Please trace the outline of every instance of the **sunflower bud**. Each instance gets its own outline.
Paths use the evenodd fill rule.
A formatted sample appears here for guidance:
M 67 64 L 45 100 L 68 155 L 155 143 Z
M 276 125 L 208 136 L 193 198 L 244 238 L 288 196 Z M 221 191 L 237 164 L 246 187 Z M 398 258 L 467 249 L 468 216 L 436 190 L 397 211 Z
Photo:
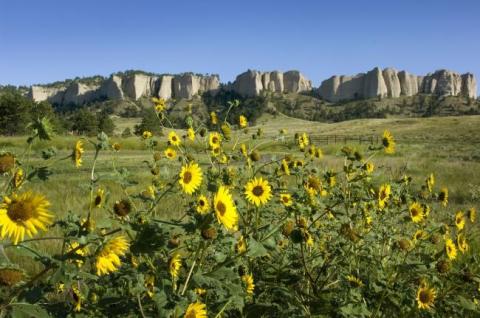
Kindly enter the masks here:
M 401 239 L 401 240 L 397 242 L 399 248 L 404 251 L 408 251 L 411 247 L 411 244 L 409 240 L 405 239 Z
M 24 273 L 20 270 L 15 268 L 0 268 L 0 286 L 12 287 L 18 284 L 23 281 L 24 277 Z
M 261 158 L 260 153 L 255 150 L 253 151 L 252 151 L 250 155 L 250 159 L 255 162 L 259 161 Z
M 0 155 L 0 174 L 6 173 L 7 172 L 14 168 L 15 162 L 15 158 L 13 154 L 9 153 L 5 153 Z
M 162 157 L 161 153 L 159 152 L 155 152 L 153 155 L 153 157 L 155 161 L 159 161 Z
M 171 248 L 175 248 L 179 246 L 180 244 L 180 240 L 178 235 L 176 235 L 171 238 L 170 239 L 168 242 L 168 246 Z
M 127 199 L 123 199 L 120 201 L 116 201 L 113 208 L 114 212 L 117 216 L 124 217 L 128 215 L 131 211 L 131 203 Z
M 225 123 L 221 126 L 221 128 L 222 132 L 225 138 L 225 139 L 229 140 L 231 136 L 231 129 L 229 125 Z
M 201 231 L 201 234 L 204 239 L 207 240 L 215 239 L 217 235 L 217 232 L 215 228 L 213 227 L 208 227 L 210 228 L 206 228 Z
M 450 271 L 451 265 L 448 261 L 444 260 L 441 260 L 437 262 L 436 267 L 437 271 L 440 273 L 444 274 Z

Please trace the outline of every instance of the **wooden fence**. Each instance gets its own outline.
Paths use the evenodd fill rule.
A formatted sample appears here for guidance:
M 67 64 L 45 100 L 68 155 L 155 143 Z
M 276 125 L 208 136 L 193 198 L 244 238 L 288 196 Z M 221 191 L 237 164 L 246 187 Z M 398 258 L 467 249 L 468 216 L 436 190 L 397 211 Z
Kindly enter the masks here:
M 381 136 L 375 135 L 310 135 L 310 138 L 313 144 L 337 144 L 341 143 L 345 144 L 349 143 L 368 144 L 377 144 L 381 143 Z

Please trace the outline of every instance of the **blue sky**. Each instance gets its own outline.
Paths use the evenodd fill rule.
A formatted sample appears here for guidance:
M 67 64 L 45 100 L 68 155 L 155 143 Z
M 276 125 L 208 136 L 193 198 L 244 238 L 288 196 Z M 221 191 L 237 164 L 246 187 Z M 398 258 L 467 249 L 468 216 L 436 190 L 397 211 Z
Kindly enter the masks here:
M 170 1 L 115 1 L 111 0 L 51 1 L 0 0 L 0 84 L 29 85 L 33 83 L 45 83 L 77 76 L 104 75 L 127 69 L 139 69 L 161 73 L 194 72 L 219 74 L 223 82 L 233 80 L 235 76 L 249 68 L 263 70 L 300 70 L 318 86 L 320 82 L 334 74 L 354 74 L 374 68 L 390 66 L 417 74 L 422 74 L 443 68 L 480 75 L 480 1 L 415 0 L 389 1 L 358 0 L 344 1 L 222 0 Z

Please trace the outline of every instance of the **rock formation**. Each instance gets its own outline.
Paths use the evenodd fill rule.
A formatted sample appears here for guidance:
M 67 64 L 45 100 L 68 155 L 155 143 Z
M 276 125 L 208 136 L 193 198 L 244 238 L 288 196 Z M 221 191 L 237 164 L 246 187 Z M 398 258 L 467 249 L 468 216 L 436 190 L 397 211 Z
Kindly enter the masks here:
M 173 96 L 177 99 L 191 99 L 196 93 L 208 91 L 215 92 L 219 87 L 220 84 L 218 76 L 200 76 L 189 73 L 184 74 L 175 76 L 173 79 Z
M 39 86 L 33 85 L 35 86 L 31 86 L 28 96 L 33 100 L 39 102 L 44 101 L 48 101 L 53 104 L 62 104 L 63 100 L 64 92 L 65 94 L 66 87 L 62 86 L 56 87 L 43 86 Z
M 311 90 L 312 86 L 310 81 L 302 74 L 298 71 L 293 70 L 283 73 L 278 71 L 268 72 L 261 72 L 253 70 L 249 70 L 237 76 L 235 82 L 231 85 L 231 89 L 241 95 L 247 97 L 259 96 L 262 91 L 294 93 Z
M 105 98 L 115 100 L 122 99 L 124 98 L 124 94 L 122 88 L 122 79 L 121 77 L 116 75 L 111 75 L 110 78 L 104 81 L 100 88 L 100 96 Z
M 355 76 L 334 76 L 322 82 L 318 91 L 320 96 L 329 101 L 335 102 L 360 98 L 388 97 L 411 96 L 419 93 L 432 94 L 443 96 L 456 96 L 461 95 L 467 97 L 476 98 L 476 82 L 474 76 L 469 73 L 461 75 L 457 73 L 445 70 L 440 70 L 425 76 L 416 76 L 404 71 L 397 72 L 395 69 L 387 68 L 382 71 L 378 68 L 375 68 L 367 73 L 361 73 Z
M 79 105 L 84 104 L 90 101 L 98 99 L 99 95 L 99 85 L 88 85 L 78 82 L 74 82 L 69 85 L 64 94 L 62 104 L 67 105 Z

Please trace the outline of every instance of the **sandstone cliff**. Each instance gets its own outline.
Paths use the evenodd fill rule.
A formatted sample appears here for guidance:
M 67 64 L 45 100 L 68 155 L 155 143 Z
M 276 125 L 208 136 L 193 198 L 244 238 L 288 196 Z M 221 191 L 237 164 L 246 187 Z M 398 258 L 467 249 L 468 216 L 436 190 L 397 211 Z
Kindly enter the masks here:
M 283 73 L 278 71 L 268 72 L 261 72 L 253 70 L 249 70 L 237 76 L 235 82 L 231 85 L 231 89 L 241 95 L 247 97 L 259 96 L 262 91 L 269 91 L 281 93 L 281 92 L 294 93 L 311 90 L 312 86 L 310 81 L 302 74 L 298 71 L 293 70 Z
M 374 68 L 373 70 L 366 73 L 361 73 L 355 76 L 334 76 L 322 82 L 318 91 L 320 96 L 329 101 L 335 102 L 360 98 L 388 97 L 411 96 L 420 93 L 440 95 L 441 96 L 456 96 L 460 95 L 472 98 L 476 98 L 476 82 L 474 76 L 469 73 L 461 75 L 457 73 L 445 70 L 440 70 L 425 76 L 416 76 L 404 71 L 397 72 L 394 68 L 387 68 L 382 71 L 378 68 Z

